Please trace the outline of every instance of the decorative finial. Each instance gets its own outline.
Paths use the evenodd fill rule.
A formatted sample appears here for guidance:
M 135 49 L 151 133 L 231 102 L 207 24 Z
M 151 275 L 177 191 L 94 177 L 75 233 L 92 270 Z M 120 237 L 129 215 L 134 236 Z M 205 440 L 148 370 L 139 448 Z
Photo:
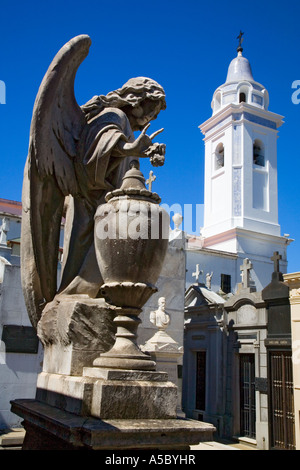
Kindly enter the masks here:
M 242 36 L 244 35 L 244 31 L 243 33 L 240 29 L 240 32 L 238 36 L 237 37 L 238 41 L 239 39 L 239 44 L 237 50 L 238 54 L 240 52 L 241 54 L 243 50 L 242 46 L 242 43 L 244 39 Z
M 140 164 L 138 160 L 131 160 L 129 166 L 130 169 L 133 169 L 134 168 L 139 170 L 140 168 Z

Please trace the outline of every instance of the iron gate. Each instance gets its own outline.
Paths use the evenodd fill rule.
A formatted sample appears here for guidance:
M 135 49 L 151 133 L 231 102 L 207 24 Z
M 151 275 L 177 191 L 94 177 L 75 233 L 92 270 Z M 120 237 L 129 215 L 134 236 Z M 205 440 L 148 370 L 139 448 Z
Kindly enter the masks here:
M 240 354 L 240 434 L 241 436 L 255 439 L 256 435 L 256 418 L 255 395 L 255 367 L 254 354 Z
M 294 412 L 293 384 L 292 361 L 292 355 L 290 351 L 270 351 L 270 426 L 271 448 L 276 449 L 295 450 L 295 435 Z

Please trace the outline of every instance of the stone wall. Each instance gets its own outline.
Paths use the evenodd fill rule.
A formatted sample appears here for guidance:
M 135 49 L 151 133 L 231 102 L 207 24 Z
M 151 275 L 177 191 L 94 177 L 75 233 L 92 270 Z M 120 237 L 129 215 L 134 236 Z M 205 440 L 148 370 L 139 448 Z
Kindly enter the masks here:
M 3 278 L 3 282 L 0 285 L 1 289 L 0 300 L 0 387 L 0 429 L 2 429 L 20 426 L 22 419 L 10 412 L 10 400 L 17 398 L 21 396 L 25 398 L 35 398 L 37 375 L 41 370 L 41 364 L 43 356 L 42 346 L 38 342 L 38 349 L 37 353 L 27 352 L 29 353 L 9 352 L 6 351 L 7 347 L 17 349 L 21 347 L 20 341 L 23 341 L 18 336 L 9 338 L 3 333 L 12 326 L 27 327 L 31 328 L 24 301 L 21 287 L 20 272 L 20 266 L 5 265 Z M 26 330 L 26 333 L 30 332 L 32 335 L 32 330 Z M 28 348 L 28 345 L 24 344 L 24 349 Z M 22 335 L 23 338 L 26 342 L 26 336 Z M 10 328 L 14 333 L 14 329 Z M 19 332 L 23 332 L 20 328 Z
M 173 230 L 170 235 L 169 245 L 164 264 L 159 278 L 156 284 L 158 292 L 151 297 L 145 305 L 140 316 L 142 323 L 138 330 L 138 341 L 141 346 L 151 338 L 157 330 L 150 321 L 150 312 L 156 310 L 158 306 L 158 299 L 165 296 L 166 302 L 166 311 L 170 316 L 170 323 L 168 327 L 167 332 L 178 344 L 181 348 L 183 344 L 184 307 L 186 263 L 185 258 L 185 243 L 184 232 Z

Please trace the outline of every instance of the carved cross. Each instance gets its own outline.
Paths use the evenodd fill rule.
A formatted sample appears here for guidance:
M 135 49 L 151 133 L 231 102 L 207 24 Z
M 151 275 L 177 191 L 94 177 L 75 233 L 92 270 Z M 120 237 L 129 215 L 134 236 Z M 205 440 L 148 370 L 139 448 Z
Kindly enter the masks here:
M 154 175 L 152 169 L 149 174 L 149 179 L 146 180 L 146 183 L 148 186 L 149 191 L 152 191 L 152 183 L 156 180 L 156 176 Z
M 273 253 L 273 257 L 271 257 L 271 259 L 274 263 L 274 272 L 279 272 L 279 261 L 280 259 L 281 261 L 282 257 L 279 253 L 278 251 L 277 251 Z
M 197 283 L 199 281 L 199 277 L 202 273 L 203 275 L 203 271 L 199 270 L 199 264 L 197 264 L 196 267 L 196 271 L 193 273 L 192 274 L 193 278 L 194 276 Z
M 245 258 L 243 262 L 242 266 L 240 266 L 241 273 L 242 279 L 242 284 L 244 288 L 249 288 L 250 286 L 250 270 L 252 269 L 252 265 L 251 261 L 247 258 Z

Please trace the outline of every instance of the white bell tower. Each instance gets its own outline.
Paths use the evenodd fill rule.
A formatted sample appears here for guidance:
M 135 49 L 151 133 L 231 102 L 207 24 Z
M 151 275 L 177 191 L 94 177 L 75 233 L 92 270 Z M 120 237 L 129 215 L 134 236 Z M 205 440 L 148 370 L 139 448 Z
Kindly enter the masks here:
M 278 221 L 277 160 L 277 148 L 278 128 L 283 124 L 283 117 L 268 110 L 269 96 L 264 86 L 254 80 L 249 62 L 242 54 L 241 43 L 237 50 L 237 57 L 232 60 L 229 66 L 226 81 L 214 93 L 212 101 L 212 116 L 199 127 L 204 135 L 205 149 L 204 225 L 201 231 L 204 247 L 240 254 L 251 259 L 256 256 L 269 263 L 274 250 L 282 254 L 283 264 L 286 264 L 286 247 L 289 242 L 286 237 L 281 236 Z

